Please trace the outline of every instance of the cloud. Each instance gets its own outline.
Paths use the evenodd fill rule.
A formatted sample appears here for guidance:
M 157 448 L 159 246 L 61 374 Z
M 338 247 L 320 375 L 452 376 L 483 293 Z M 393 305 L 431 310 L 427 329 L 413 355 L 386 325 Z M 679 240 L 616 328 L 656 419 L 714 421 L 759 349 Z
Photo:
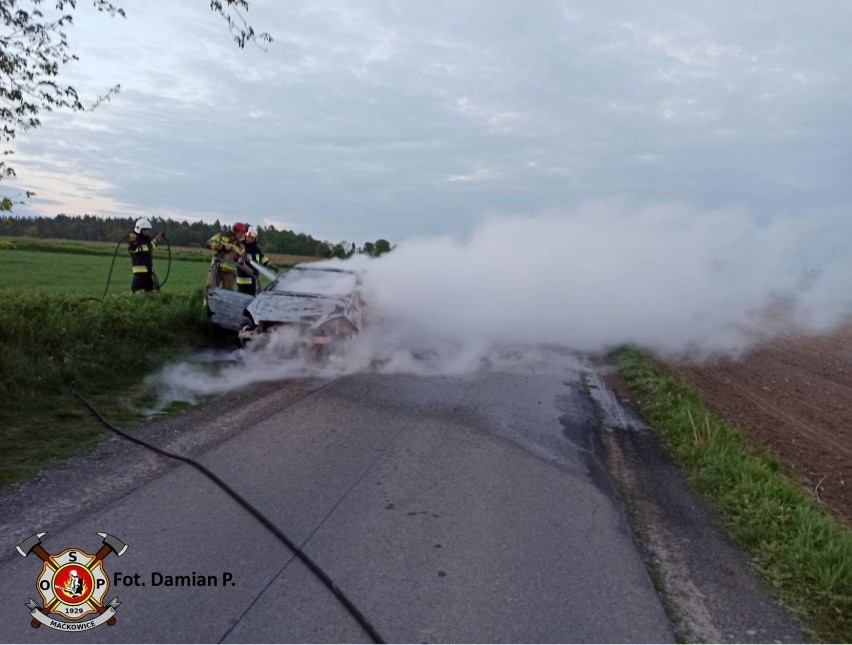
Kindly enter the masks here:
M 69 38 L 80 58 L 67 77 L 90 99 L 119 82 L 123 92 L 93 113 L 46 116 L 43 127 L 21 135 L 14 144 L 21 154 L 15 188 L 30 187 L 30 169 L 89 177 L 105 184 L 102 214 L 123 210 L 201 213 L 227 221 L 237 215 L 300 224 L 299 232 L 336 239 L 404 239 L 414 235 L 471 232 L 486 215 L 573 208 L 585 202 L 616 197 L 640 203 L 681 200 L 712 210 L 742 205 L 764 217 L 786 209 L 802 212 L 852 203 L 852 186 L 847 179 L 852 153 L 837 133 L 849 130 L 852 111 L 842 88 L 852 69 L 843 26 L 852 16 L 846 5 L 799 7 L 791 3 L 713 3 L 701 5 L 619 2 L 576 8 L 564 2 L 375 3 L 323 2 L 252 3 L 251 22 L 276 38 L 267 51 L 235 49 L 223 24 L 203 3 L 127 0 L 128 19 L 111 19 L 82 8 Z M 70 213 L 83 202 L 72 181 L 46 196 Z
M 465 96 L 457 100 L 457 105 L 460 112 L 482 122 L 499 130 L 512 128 L 510 127 L 514 124 L 524 121 L 524 117 L 520 112 L 509 110 L 498 110 L 491 108 L 487 108 L 481 105 L 476 104 L 472 100 Z
M 478 168 L 466 174 L 456 174 L 450 175 L 446 180 L 450 182 L 480 182 L 489 181 L 497 179 L 501 176 L 500 172 L 494 169 L 484 168 Z
M 13 167 L 18 165 L 19 161 L 28 168 L 28 188 L 35 196 L 24 202 L 24 207 L 38 215 L 51 217 L 59 213 L 94 213 L 111 212 L 117 214 L 127 211 L 126 207 L 114 199 L 111 185 L 105 181 L 75 172 L 71 166 L 58 167 L 41 159 L 21 154 L 12 163 Z M 14 191 L 4 186 L 6 193 L 14 195 Z
M 689 70 L 693 73 L 717 69 L 726 63 L 735 63 L 744 58 L 744 52 L 740 47 L 717 42 L 699 25 L 673 32 L 646 28 L 634 22 L 625 22 L 618 25 L 634 37 L 641 48 L 652 53 L 658 53 L 676 63 L 682 68 Z

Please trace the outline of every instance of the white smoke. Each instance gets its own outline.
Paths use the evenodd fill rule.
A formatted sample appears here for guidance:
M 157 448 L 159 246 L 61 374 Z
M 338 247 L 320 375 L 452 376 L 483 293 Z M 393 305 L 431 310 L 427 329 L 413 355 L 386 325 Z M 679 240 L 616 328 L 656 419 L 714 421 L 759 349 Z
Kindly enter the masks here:
M 341 264 L 365 270 L 364 293 L 370 323 L 343 354 L 321 364 L 292 351 L 298 340 L 288 335 L 271 335 L 267 343 L 221 356 L 217 362 L 173 365 L 154 379 L 161 387 L 160 409 L 171 400 L 192 400 L 257 382 L 370 371 L 427 375 L 462 375 L 485 369 L 562 369 L 578 363 L 552 346 L 579 352 L 599 352 L 629 342 L 669 355 L 701 357 L 720 352 L 735 354 L 772 335 L 789 329 L 824 331 L 843 322 L 852 310 L 852 257 L 845 245 L 852 236 L 852 218 L 829 212 L 782 216 L 763 221 L 739 209 L 704 212 L 673 204 L 632 210 L 621 204 L 590 205 L 573 213 L 493 219 L 464 240 L 444 237 L 407 240 L 382 258 L 356 257 Z
M 601 351 L 623 343 L 634 343 L 666 353 L 740 351 L 779 324 L 782 311 L 784 323 L 820 331 L 840 323 L 852 308 L 852 257 L 844 245 L 852 232 L 849 217 L 834 213 L 779 217 L 763 223 L 740 209 L 700 212 L 672 204 L 633 211 L 619 205 L 597 205 L 569 214 L 553 214 L 530 218 L 495 219 L 478 229 L 468 240 L 437 238 L 406 241 L 384 258 L 368 263 L 367 298 L 380 316 L 415 336 L 486 345 L 502 343 L 553 343 L 584 351 Z
M 266 342 L 228 351 L 207 351 L 199 353 L 190 360 L 168 365 L 159 372 L 147 378 L 146 383 L 157 390 L 157 400 L 150 413 L 157 413 L 175 401 L 179 401 L 195 404 L 207 397 L 225 393 L 253 384 L 292 378 L 303 378 L 328 375 L 328 368 L 295 351 L 299 341 L 298 336 L 290 330 L 283 330 L 267 336 Z

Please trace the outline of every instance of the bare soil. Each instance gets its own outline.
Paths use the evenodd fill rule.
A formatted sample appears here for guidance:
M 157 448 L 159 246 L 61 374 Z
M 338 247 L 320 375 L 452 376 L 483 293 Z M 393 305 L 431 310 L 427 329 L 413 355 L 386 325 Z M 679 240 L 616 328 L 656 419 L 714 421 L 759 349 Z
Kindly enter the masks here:
M 790 332 L 764 343 L 737 359 L 718 359 L 699 365 L 667 364 L 668 368 L 686 383 L 697 389 L 706 405 L 717 414 L 737 425 L 785 461 L 808 493 L 818 499 L 837 517 L 848 526 L 852 526 L 852 323 L 830 334 L 817 336 Z

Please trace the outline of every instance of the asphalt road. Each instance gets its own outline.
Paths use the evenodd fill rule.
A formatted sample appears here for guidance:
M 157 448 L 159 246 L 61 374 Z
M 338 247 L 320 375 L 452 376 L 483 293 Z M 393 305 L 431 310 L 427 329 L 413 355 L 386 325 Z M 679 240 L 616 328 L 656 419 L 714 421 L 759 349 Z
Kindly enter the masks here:
M 235 488 L 315 560 L 388 642 L 672 642 L 673 633 L 633 539 L 619 498 L 592 448 L 606 412 L 594 403 L 581 365 L 567 354 L 549 363 L 458 377 L 363 374 L 334 379 L 271 384 L 140 432 L 162 445 L 193 455 Z M 119 439 L 110 439 L 94 454 L 3 498 L 1 536 L 7 545 L 0 556 L 0 578 L 6 591 L 0 610 L 3 642 L 369 642 L 369 636 L 320 581 L 270 532 L 197 470 L 159 457 Z M 52 554 L 74 547 L 93 554 L 102 544 L 97 532 L 113 533 L 130 546 L 123 556 L 108 555 L 103 564 L 112 584 L 105 598 L 118 597 L 117 624 L 74 635 L 32 626 L 25 604 L 29 597 L 41 604 L 35 585 L 42 566 L 35 554 L 22 559 L 13 547 L 30 534 L 46 531 L 44 548 Z M 154 583 L 177 575 L 216 577 L 217 586 L 177 587 Z M 233 575 L 232 583 L 222 587 L 223 572 Z

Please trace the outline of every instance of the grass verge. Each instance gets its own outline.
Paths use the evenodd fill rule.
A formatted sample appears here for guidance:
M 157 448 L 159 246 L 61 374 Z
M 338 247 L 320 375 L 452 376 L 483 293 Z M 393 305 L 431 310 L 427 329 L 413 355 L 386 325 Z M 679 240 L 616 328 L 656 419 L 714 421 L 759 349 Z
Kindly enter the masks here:
M 139 408 L 146 393 L 139 385 L 147 375 L 186 348 L 206 344 L 210 331 L 202 301 L 202 294 L 199 290 L 188 294 L 153 293 L 107 297 L 103 304 L 66 295 L 5 291 L 0 302 L 0 396 L 4 402 L 0 412 L 0 442 L 5 448 L 0 454 L 0 490 L 38 474 L 41 470 L 89 448 L 97 441 L 103 430 L 64 385 L 68 382 L 118 423 L 130 423 L 143 418 Z
M 827 642 L 852 642 L 852 533 L 828 515 L 787 476 L 776 458 L 749 440 L 739 429 L 712 414 L 701 402 L 697 393 L 660 369 L 634 348 L 621 348 L 611 355 L 643 414 L 674 458 L 685 468 L 690 483 L 713 502 L 733 539 L 742 546 L 779 600 L 804 622 L 814 637 Z

